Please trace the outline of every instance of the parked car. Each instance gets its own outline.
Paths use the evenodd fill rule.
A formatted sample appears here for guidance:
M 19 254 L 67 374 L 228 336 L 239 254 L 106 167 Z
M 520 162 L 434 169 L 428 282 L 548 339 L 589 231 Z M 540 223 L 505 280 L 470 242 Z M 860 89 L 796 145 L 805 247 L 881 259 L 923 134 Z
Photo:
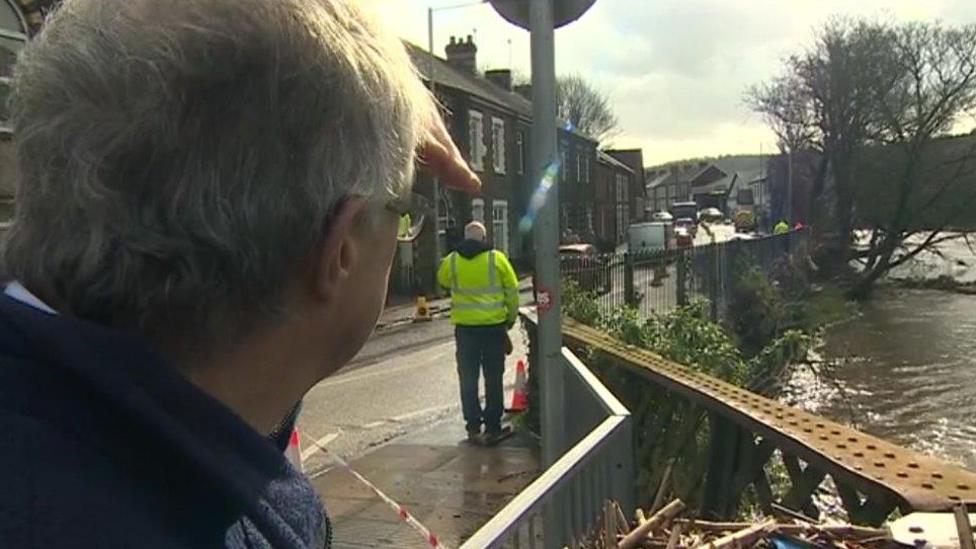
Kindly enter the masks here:
M 694 219 L 687 217 L 683 218 L 680 218 L 675 221 L 675 230 L 685 228 L 690 235 L 692 239 L 696 238 L 697 234 L 697 224 Z
M 665 211 L 659 211 L 652 214 L 652 220 L 656 222 L 671 222 L 675 219 L 669 212 Z
M 591 244 L 570 244 L 560 246 L 559 250 L 560 262 L 560 271 L 563 276 L 576 282 L 582 290 L 609 293 L 612 289 L 611 265 L 598 254 L 596 247 Z
M 700 212 L 698 217 L 699 221 L 703 221 L 711 223 L 720 223 L 724 219 L 724 215 L 719 209 L 714 207 L 710 207 L 705 209 Z

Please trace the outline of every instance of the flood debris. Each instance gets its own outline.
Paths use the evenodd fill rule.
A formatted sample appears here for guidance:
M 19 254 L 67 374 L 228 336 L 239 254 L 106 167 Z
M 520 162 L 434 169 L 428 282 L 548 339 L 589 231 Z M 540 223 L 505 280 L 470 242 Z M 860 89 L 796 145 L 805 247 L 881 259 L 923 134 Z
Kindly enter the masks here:
M 813 523 L 780 513 L 772 517 L 762 517 L 752 522 L 715 522 L 682 516 L 687 510 L 684 502 L 676 499 L 649 517 L 642 508 L 635 511 L 633 521 L 623 520 L 624 512 L 615 501 L 606 502 L 596 531 L 574 547 L 585 549 L 725 549 L 750 547 L 784 549 L 828 548 L 847 549 L 873 549 L 901 547 L 893 539 L 889 530 L 838 523 Z

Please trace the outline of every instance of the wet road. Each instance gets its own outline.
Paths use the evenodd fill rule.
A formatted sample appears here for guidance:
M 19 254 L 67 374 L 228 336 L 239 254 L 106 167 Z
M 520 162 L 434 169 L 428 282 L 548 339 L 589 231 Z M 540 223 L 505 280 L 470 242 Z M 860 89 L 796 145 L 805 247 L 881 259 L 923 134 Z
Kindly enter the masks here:
M 452 418 L 461 423 L 458 385 L 454 353 L 453 328 L 448 319 L 441 318 L 429 323 L 407 324 L 383 330 L 374 335 L 354 361 L 340 372 L 315 386 L 305 397 L 299 427 L 303 434 L 302 446 L 306 472 L 313 474 L 328 467 L 332 462 L 311 443 L 315 440 L 345 459 L 353 459 L 378 446 L 403 435 L 419 431 Z M 514 378 L 514 366 L 517 358 L 526 356 L 518 337 L 518 330 L 511 332 L 517 346 L 516 352 L 508 359 L 505 376 L 506 390 L 510 391 Z

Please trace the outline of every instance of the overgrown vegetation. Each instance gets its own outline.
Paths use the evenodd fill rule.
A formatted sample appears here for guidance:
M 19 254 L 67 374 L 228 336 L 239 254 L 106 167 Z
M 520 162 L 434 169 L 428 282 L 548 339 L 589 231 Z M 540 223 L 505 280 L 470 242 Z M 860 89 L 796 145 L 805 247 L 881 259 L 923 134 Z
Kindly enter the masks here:
M 768 394 L 775 393 L 776 382 L 790 364 L 803 359 L 812 343 L 812 336 L 802 331 L 788 328 L 787 318 L 778 316 L 769 323 L 762 317 L 785 309 L 783 293 L 755 269 L 746 267 L 739 278 L 733 308 L 737 311 L 730 330 L 710 320 L 708 304 L 700 302 L 643 320 L 635 309 L 624 307 L 602 312 L 594 295 L 568 283 L 563 302 L 565 314 L 582 323 L 602 329 L 622 341 L 655 352 L 668 359 L 741 387 Z M 710 427 L 705 410 L 687 400 L 673 395 L 601 356 L 586 357 L 599 376 L 634 414 L 637 443 L 638 484 L 641 501 L 651 501 L 663 486 L 662 495 L 671 493 L 695 507 L 702 502 L 703 480 L 709 457 Z M 761 328 L 751 328 L 757 321 Z

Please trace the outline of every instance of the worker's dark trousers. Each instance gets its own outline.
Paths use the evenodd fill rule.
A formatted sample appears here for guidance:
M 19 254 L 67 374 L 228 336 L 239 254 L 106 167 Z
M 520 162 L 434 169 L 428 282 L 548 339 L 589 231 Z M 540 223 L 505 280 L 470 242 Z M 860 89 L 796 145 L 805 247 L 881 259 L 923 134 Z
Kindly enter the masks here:
M 504 409 L 503 402 L 503 377 L 505 360 L 506 330 L 504 326 L 457 326 L 455 330 L 456 344 L 456 353 L 463 415 L 468 432 L 479 431 L 483 424 L 487 433 L 496 433 L 501 431 L 501 420 Z M 482 371 L 484 375 L 486 404 L 483 411 L 479 399 L 479 376 Z

